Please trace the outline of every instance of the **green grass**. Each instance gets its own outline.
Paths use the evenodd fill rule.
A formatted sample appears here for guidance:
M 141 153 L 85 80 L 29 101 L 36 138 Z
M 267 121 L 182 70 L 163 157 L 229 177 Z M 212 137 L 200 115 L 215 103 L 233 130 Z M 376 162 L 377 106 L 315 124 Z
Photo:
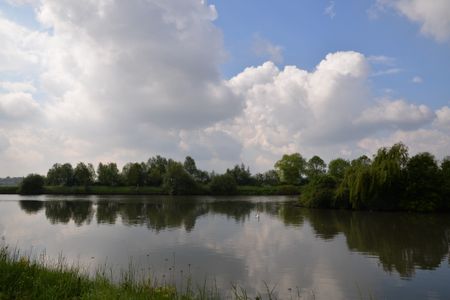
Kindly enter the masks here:
M 78 266 L 69 266 L 63 257 L 59 257 L 57 262 L 52 263 L 42 254 L 38 258 L 23 254 L 18 250 L 12 250 L 6 246 L 0 245 L 0 300 L 7 299 L 73 299 L 109 299 L 144 299 L 161 300 L 165 299 L 184 300 L 230 299 L 245 300 L 277 299 L 275 292 L 276 285 L 270 288 L 264 281 L 267 290 L 262 294 L 258 293 L 256 297 L 250 297 L 244 289 L 238 285 L 231 285 L 231 294 L 227 297 L 221 295 L 215 281 L 208 283 L 206 279 L 202 285 L 194 287 L 189 274 L 177 291 L 173 283 L 163 283 L 150 279 L 136 279 L 139 277 L 135 267 L 131 263 L 128 271 L 123 272 L 120 280 L 113 282 L 107 275 L 106 268 L 99 269 L 94 276 L 89 276 Z M 299 293 L 298 296 L 290 299 L 302 299 Z
M 3 245 L 0 249 L 0 299 L 127 299 L 181 299 L 185 300 L 196 299 L 219 299 L 217 289 L 204 287 L 193 290 L 189 284 L 181 292 L 176 290 L 173 286 L 166 284 L 160 284 L 149 279 L 137 281 L 133 270 L 123 273 L 122 278 L 118 283 L 113 283 L 101 271 L 92 277 L 87 276 L 79 267 L 70 267 L 61 259 L 53 264 L 46 262 L 44 258 L 34 259 L 29 256 L 24 256 L 17 250 L 12 251 Z
M 86 187 L 80 186 L 44 186 L 44 194 L 63 195 L 167 195 L 167 192 L 161 187 L 154 187 L 146 186 L 142 187 L 126 186 L 118 186 L 114 187 L 108 186 L 90 186 Z M 279 186 L 237 186 L 237 195 L 296 195 L 300 194 L 300 187 L 289 185 L 283 185 Z M 0 194 L 18 194 L 18 186 L 0 186 Z M 199 187 L 197 194 L 202 195 L 210 194 L 208 186 L 204 185 Z
M 16 194 L 18 191 L 18 186 L 0 186 L 0 194 Z
M 238 186 L 237 190 L 237 194 L 240 195 L 299 195 L 300 193 L 300 187 L 291 185 L 281 185 L 279 186 Z
M 85 194 L 94 195 L 162 195 L 166 194 L 164 190 L 160 187 L 151 187 L 147 186 L 143 187 L 125 186 L 119 186 L 115 187 L 107 186 L 90 186 L 86 187 L 80 186 L 44 186 L 44 194 L 75 195 L 81 195 Z

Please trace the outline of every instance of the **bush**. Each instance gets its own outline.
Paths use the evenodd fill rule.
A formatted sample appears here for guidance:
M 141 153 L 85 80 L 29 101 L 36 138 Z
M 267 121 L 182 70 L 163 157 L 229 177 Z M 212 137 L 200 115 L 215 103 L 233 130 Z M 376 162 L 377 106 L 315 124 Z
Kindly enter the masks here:
M 228 174 L 218 175 L 213 177 L 210 184 L 210 190 L 212 194 L 217 195 L 232 195 L 237 193 L 237 184 L 234 178 L 231 174 L 227 173 Z
M 336 186 L 336 181 L 333 176 L 327 175 L 320 175 L 308 183 L 304 188 L 302 193 L 300 197 L 300 203 L 304 206 L 314 208 L 329 208 L 334 207 L 335 192 Z
M 186 195 L 193 194 L 197 193 L 198 188 L 196 183 L 191 175 L 186 171 L 181 163 L 169 160 L 167 167 L 167 170 L 164 176 L 163 186 L 166 191 L 171 195 Z
M 36 174 L 30 174 L 24 178 L 19 188 L 19 193 L 22 194 L 32 195 L 35 194 L 42 194 L 45 181 L 45 179 L 43 176 Z

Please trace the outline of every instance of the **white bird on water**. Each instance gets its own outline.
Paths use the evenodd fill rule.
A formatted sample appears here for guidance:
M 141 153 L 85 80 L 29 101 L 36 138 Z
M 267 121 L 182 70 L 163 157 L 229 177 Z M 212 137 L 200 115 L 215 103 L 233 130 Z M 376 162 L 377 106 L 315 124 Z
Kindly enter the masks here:
M 256 213 L 255 217 L 259 219 L 260 216 L 259 213 Z

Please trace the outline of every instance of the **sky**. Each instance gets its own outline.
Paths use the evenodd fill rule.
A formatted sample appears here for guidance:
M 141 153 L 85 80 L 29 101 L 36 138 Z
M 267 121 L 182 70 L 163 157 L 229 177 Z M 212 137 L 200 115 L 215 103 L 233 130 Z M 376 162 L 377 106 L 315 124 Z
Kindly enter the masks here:
M 450 154 L 450 1 L 446 0 L 287 0 L 283 1 L 237 0 L 0 0 L 0 176 L 22 176 L 32 172 L 44 174 L 55 162 L 116 162 L 120 165 L 134 161 L 144 161 L 157 154 L 180 160 L 190 154 L 201 169 L 221 171 L 243 161 L 254 173 L 269 170 L 283 154 L 298 152 L 307 158 L 318 155 L 327 161 L 339 157 L 351 159 L 363 154 L 372 155 L 378 148 L 402 142 L 408 146 L 411 155 L 428 150 L 440 159 Z

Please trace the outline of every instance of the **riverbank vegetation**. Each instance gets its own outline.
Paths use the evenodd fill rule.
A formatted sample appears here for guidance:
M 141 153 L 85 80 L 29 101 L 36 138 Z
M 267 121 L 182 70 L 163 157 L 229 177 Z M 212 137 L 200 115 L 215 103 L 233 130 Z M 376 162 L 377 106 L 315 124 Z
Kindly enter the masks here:
M 193 158 L 187 156 L 183 163 L 157 155 L 146 162 L 127 163 L 120 171 L 116 163 L 99 163 L 96 169 L 92 164 L 81 162 L 74 167 L 69 163 L 56 163 L 50 168 L 45 176 L 31 174 L 26 177 L 18 188 L 10 187 L 0 187 L 0 193 L 43 194 L 77 194 L 120 195 L 251 195 L 292 195 L 299 194 L 300 187 L 295 180 L 281 180 L 279 169 L 253 175 L 248 167 L 243 164 L 237 165 L 227 170 L 223 174 L 219 174 L 198 169 Z
M 331 161 L 327 172 L 322 171 L 308 178 L 308 183 L 304 186 L 300 201 L 303 206 L 322 208 L 343 208 L 359 210 L 399 210 L 425 212 L 450 210 L 450 157 L 446 158 L 439 164 L 432 154 L 425 152 L 410 157 L 406 146 L 400 143 L 388 148 L 380 148 L 371 160 L 368 156 L 362 156 L 350 162 L 340 159 Z
M 307 160 L 300 153 L 286 154 L 276 162 L 273 169 L 264 173 L 252 174 L 249 168 L 243 164 L 237 165 L 221 174 L 198 169 L 193 158 L 187 155 L 183 163 L 157 155 L 146 162 L 127 163 L 120 171 L 116 163 L 100 163 L 95 170 L 92 164 L 80 162 L 74 168 L 70 163 L 54 164 L 44 176 L 32 174 L 25 178 L 17 192 L 25 194 L 100 194 L 151 195 L 155 194 L 184 195 L 288 195 L 301 194 L 300 201 L 301 206 L 317 208 L 341 208 L 361 210 L 400 210 L 425 212 L 450 210 L 450 156 L 438 162 L 432 154 L 425 152 L 410 157 L 406 146 L 399 143 L 389 148 L 380 148 L 372 158 L 364 155 L 351 161 L 340 158 L 330 161 L 328 165 L 317 155 Z M 12 187 L 2 187 L 0 192 L 12 191 Z
M 190 274 L 184 275 L 181 271 L 182 282 L 178 288 L 175 283 L 166 279 L 160 281 L 138 274 L 135 267 L 131 265 L 129 270 L 122 271 L 120 280 L 114 280 L 108 277 L 106 269 L 99 268 L 94 276 L 89 276 L 80 266 L 68 265 L 63 256 L 53 263 L 49 262 L 43 254 L 34 259 L 30 254 L 25 255 L 18 250 L 10 250 L 7 246 L 0 246 L 0 299 L 82 299 L 97 300 L 115 299 L 182 300 L 232 299 L 239 300 L 254 299 L 247 295 L 246 290 L 235 284 L 230 285 L 230 296 L 224 296 L 218 288 L 215 281 L 208 282 L 205 278 L 204 284 L 196 285 L 192 282 Z M 275 299 L 275 287 L 271 288 L 266 284 L 266 291 L 262 293 L 257 293 L 255 299 Z M 301 299 L 300 290 L 294 299 Z
M 6 246 L 0 246 L 0 299 L 156 299 L 182 299 L 186 300 L 195 299 L 219 299 L 217 289 L 208 287 L 195 288 L 188 284 L 183 290 L 177 290 L 173 285 L 148 279 L 136 280 L 136 273 L 132 269 L 122 274 L 122 278 L 118 283 L 114 283 L 106 275 L 105 271 L 98 271 L 96 275 L 92 277 L 87 276 L 80 267 L 67 265 L 62 258 L 55 263 L 50 263 L 44 259 L 35 259 L 28 255 L 22 255 L 18 250 L 12 251 Z

